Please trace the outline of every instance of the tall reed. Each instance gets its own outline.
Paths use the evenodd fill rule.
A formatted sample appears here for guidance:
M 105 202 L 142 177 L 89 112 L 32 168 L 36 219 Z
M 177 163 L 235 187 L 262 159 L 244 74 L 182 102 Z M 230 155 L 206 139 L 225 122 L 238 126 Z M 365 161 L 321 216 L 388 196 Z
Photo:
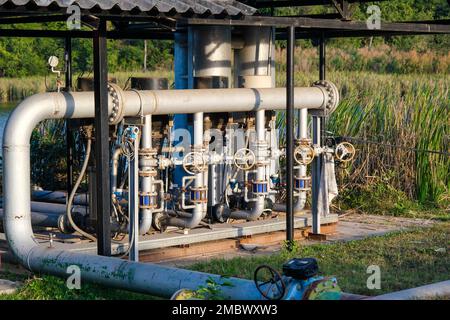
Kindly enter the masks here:
M 446 75 L 380 75 L 365 73 L 357 73 L 330 72 L 328 76 L 341 90 L 341 102 L 336 110 L 327 121 L 327 129 L 336 135 L 354 137 L 364 140 L 368 140 L 372 143 L 356 141 L 357 155 L 351 167 L 347 168 L 348 174 L 344 181 L 349 184 L 368 184 L 378 178 L 403 191 L 412 199 L 416 199 L 423 203 L 429 202 L 443 206 L 448 206 L 450 197 L 450 159 L 449 155 L 424 152 L 429 150 L 449 152 L 450 132 L 450 77 Z M 313 82 L 315 75 L 296 74 L 296 85 L 307 85 Z M 280 126 L 284 126 L 284 114 L 280 114 L 278 121 Z M 279 85 L 284 83 L 283 74 L 278 74 Z

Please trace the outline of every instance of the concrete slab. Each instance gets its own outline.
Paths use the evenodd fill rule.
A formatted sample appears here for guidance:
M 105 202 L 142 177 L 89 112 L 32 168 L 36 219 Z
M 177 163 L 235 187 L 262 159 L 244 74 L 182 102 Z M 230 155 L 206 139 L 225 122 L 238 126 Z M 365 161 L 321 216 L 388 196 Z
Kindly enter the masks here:
M 12 294 L 16 292 L 20 287 L 20 283 L 11 281 L 10 280 L 0 279 L 0 295 L 3 294 Z

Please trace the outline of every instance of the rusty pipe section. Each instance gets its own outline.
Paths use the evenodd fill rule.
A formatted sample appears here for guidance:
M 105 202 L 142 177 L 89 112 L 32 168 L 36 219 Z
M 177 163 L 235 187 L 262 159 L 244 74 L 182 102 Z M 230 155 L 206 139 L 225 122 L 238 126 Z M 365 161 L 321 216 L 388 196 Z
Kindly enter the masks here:
M 96 256 L 65 251 L 39 244 L 34 236 L 32 226 L 30 184 L 30 139 L 33 130 L 39 122 L 48 119 L 75 118 L 94 118 L 94 92 L 75 92 L 73 93 L 52 93 L 38 94 L 28 98 L 18 105 L 10 115 L 4 130 L 3 143 L 4 178 L 4 230 L 11 251 L 22 265 L 32 271 L 52 274 L 58 276 L 67 276 L 67 266 L 78 265 L 82 270 L 81 275 L 83 280 L 118 288 L 151 294 L 163 297 L 169 297 L 180 288 L 195 289 L 204 284 L 209 277 L 221 282 L 220 276 L 149 264 L 144 264 L 126 261 L 117 258 Z M 136 116 L 144 114 L 164 114 L 208 111 L 213 112 L 248 111 L 261 109 L 283 109 L 286 103 L 285 90 L 281 89 L 235 89 L 152 91 L 137 91 L 121 92 L 121 107 L 123 116 Z M 308 88 L 297 88 L 295 107 L 300 108 L 317 109 L 329 106 L 330 97 L 326 88 L 319 86 Z M 262 299 L 252 281 L 233 278 L 229 280 L 234 286 L 223 288 L 224 297 L 236 299 Z M 108 106 L 111 115 L 117 105 L 110 99 Z

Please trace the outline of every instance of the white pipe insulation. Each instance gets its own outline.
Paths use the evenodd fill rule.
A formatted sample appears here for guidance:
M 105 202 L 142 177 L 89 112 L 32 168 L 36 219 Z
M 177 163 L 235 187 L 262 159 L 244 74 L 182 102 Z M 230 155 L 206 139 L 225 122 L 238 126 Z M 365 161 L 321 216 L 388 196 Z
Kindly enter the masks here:
M 187 217 L 186 216 L 178 217 L 168 216 L 164 223 L 170 226 L 176 226 L 181 228 L 190 229 L 196 227 L 206 215 L 207 209 L 207 202 L 202 202 L 196 201 L 193 208 L 191 216 Z M 203 150 L 203 116 L 204 116 L 203 112 L 196 112 L 193 116 L 193 125 L 194 129 L 193 144 L 193 148 L 194 152 L 199 152 L 199 154 L 203 155 L 202 148 Z M 195 188 L 205 188 L 205 172 L 199 172 L 195 174 L 194 183 Z M 207 171 L 206 176 L 207 178 Z
M 145 115 L 143 118 L 144 123 L 142 128 L 141 143 L 141 150 L 144 150 L 144 154 L 139 156 L 139 168 L 140 172 L 149 172 L 152 168 L 152 164 L 148 162 L 151 161 L 145 153 L 151 151 L 152 147 L 152 115 Z M 139 208 L 139 234 L 144 235 L 150 230 L 152 222 L 152 217 L 153 213 L 151 208 Z M 140 177 L 140 191 L 146 194 L 154 193 L 154 185 L 153 183 L 154 177 L 150 175 L 145 174 Z
M 170 297 L 177 289 L 184 288 L 195 290 L 210 277 L 217 281 L 221 281 L 219 276 L 150 264 L 144 264 L 126 261 L 118 258 L 98 256 L 65 251 L 39 244 L 33 235 L 31 215 L 30 178 L 30 140 L 32 132 L 39 122 L 48 119 L 77 118 L 94 118 L 94 92 L 74 92 L 72 93 L 48 93 L 31 96 L 18 105 L 9 116 L 3 135 L 4 195 L 4 230 L 11 251 L 24 267 L 32 271 L 46 273 L 63 277 L 67 276 L 67 267 L 74 265 L 80 266 L 82 280 L 94 282 L 113 287 L 147 293 L 163 297 Z M 207 111 L 212 112 L 247 111 L 262 109 L 283 109 L 286 105 L 286 89 L 236 89 L 149 91 L 133 91 L 121 92 L 123 115 L 130 117 L 151 114 L 166 114 Z M 329 107 L 337 102 L 336 96 L 332 98 L 325 87 L 319 85 L 309 88 L 296 88 L 294 107 L 299 108 L 319 109 Z M 252 281 L 231 278 L 232 287 L 222 287 L 225 297 L 237 299 L 260 299 L 261 295 L 257 291 Z M 111 114 L 113 102 L 111 98 L 107 107 Z
M 299 139 L 304 139 L 308 138 L 308 109 L 300 109 L 299 128 Z M 294 212 L 298 212 L 304 209 L 306 203 L 307 193 L 306 191 L 300 191 L 294 204 Z M 299 165 L 299 167 L 297 170 L 297 177 L 306 177 L 307 173 L 307 165 Z

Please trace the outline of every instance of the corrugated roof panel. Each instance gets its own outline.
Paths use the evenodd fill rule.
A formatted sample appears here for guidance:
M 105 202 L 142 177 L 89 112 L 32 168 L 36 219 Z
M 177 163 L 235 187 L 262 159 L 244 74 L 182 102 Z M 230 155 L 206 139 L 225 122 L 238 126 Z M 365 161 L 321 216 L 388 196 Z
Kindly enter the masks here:
M 19 7 L 27 6 L 46 7 L 54 5 L 64 8 L 74 4 L 85 10 L 99 9 L 104 11 L 108 11 L 117 8 L 125 12 L 136 10 L 142 12 L 148 12 L 152 10 L 156 10 L 161 13 L 175 12 L 182 14 L 191 11 L 196 14 L 225 15 L 231 16 L 242 15 L 253 15 L 257 10 L 236 0 L 0 0 L 0 9 L 2 6 Z

